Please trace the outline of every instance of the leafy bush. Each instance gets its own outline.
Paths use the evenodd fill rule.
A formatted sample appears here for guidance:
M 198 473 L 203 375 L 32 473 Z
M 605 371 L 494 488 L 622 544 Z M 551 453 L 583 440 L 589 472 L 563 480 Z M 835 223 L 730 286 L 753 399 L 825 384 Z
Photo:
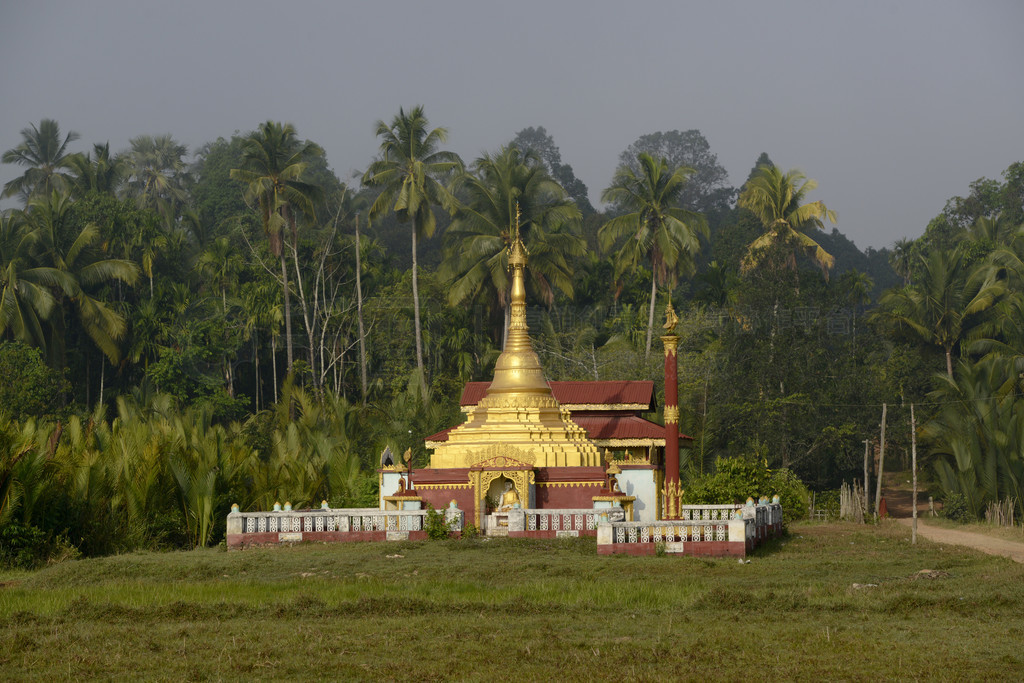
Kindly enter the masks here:
M 479 530 L 476 525 L 470 522 L 465 525 L 462 531 L 461 538 L 467 540 L 475 538 L 479 535 Z
M 840 499 L 841 501 L 840 490 L 830 490 L 817 492 L 815 496 L 815 504 L 816 510 L 825 512 L 829 519 L 838 519 L 840 514 Z
M 765 465 L 740 458 L 717 458 L 715 464 L 715 472 L 692 479 L 683 493 L 682 501 L 687 504 L 726 504 L 743 502 L 749 497 L 757 499 L 763 496 L 779 495 L 783 510 L 785 523 L 807 515 L 809 491 L 800 479 L 789 469 L 770 470 Z
M 0 412 L 6 413 L 9 418 L 19 421 L 32 417 L 54 417 L 60 415 L 63 396 L 70 388 L 70 384 L 63 374 L 47 366 L 38 350 L 19 342 L 0 342 L 0 376 L 3 380 L 0 384 Z
M 962 494 L 958 493 L 954 493 L 946 496 L 943 502 L 943 507 L 941 511 L 942 516 L 959 523 L 964 524 L 975 522 L 977 518 L 971 510 L 966 497 Z
M 31 569 L 38 567 L 50 561 L 61 561 L 67 559 L 73 559 L 79 556 L 78 550 L 63 537 L 53 537 L 37 527 L 13 523 L 0 529 L 0 567 Z
M 450 522 L 446 521 L 445 515 L 437 511 L 433 506 L 428 503 L 427 510 L 428 510 L 424 524 L 428 539 L 433 540 L 441 540 L 449 538 L 452 532 L 454 519 Z

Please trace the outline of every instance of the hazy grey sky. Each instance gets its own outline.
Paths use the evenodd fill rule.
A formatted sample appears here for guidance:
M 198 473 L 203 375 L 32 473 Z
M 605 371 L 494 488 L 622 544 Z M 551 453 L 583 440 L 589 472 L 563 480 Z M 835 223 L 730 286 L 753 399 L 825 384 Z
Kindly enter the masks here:
M 107 140 L 119 151 L 136 135 L 170 133 L 191 148 L 270 119 L 294 122 L 301 136 L 321 143 L 339 177 L 366 166 L 376 152 L 375 121 L 392 117 L 402 105 L 423 104 L 432 125 L 450 129 L 449 147 L 469 161 L 529 126 L 545 126 L 595 200 L 610 180 L 620 152 L 643 133 L 676 129 L 700 129 L 737 186 L 763 150 L 782 168 L 799 168 L 820 183 L 811 199 L 822 199 L 839 214 L 839 228 L 860 246 L 885 247 L 900 237 L 917 237 L 946 200 L 982 176 L 997 178 L 1011 162 L 1024 160 L 1024 2 L 1007 1 L 773 2 L 538 1 L 242 2 L 60 2 L 0 0 L 0 151 L 19 144 L 19 130 L 46 117 L 81 134 L 76 151 Z M 16 176 L 15 166 L 2 166 L 0 182 Z

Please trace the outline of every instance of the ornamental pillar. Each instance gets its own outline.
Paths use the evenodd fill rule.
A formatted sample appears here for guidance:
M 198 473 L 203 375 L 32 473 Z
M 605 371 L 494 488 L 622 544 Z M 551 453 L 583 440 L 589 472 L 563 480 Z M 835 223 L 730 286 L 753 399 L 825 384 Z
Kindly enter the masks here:
M 677 352 L 679 337 L 674 332 L 678 319 L 669 301 L 666 311 L 666 322 L 664 326 L 667 334 L 661 337 L 664 346 L 665 360 L 664 372 L 665 392 L 664 418 L 665 428 L 665 470 L 664 511 L 665 519 L 678 519 L 680 514 L 680 503 L 681 489 L 679 477 L 679 418 L 678 395 L 678 369 Z

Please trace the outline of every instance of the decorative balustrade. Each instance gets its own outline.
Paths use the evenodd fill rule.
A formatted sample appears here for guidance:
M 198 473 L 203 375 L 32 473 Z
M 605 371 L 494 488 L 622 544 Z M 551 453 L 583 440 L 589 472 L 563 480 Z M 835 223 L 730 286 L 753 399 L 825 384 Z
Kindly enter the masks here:
M 611 524 L 611 543 L 668 543 L 724 541 L 746 541 L 746 526 L 754 526 L 746 520 L 694 520 L 690 521 L 668 520 L 653 522 L 624 522 Z
M 330 540 L 334 541 L 361 540 L 365 537 L 365 532 L 384 532 L 382 539 L 391 540 L 407 540 L 412 532 L 423 532 L 427 510 L 384 511 L 377 508 L 343 509 L 324 509 L 257 512 L 233 512 L 228 515 L 227 528 L 228 546 L 309 540 Z M 461 531 L 464 520 L 462 510 L 447 509 L 442 512 L 455 530 Z
M 746 506 L 739 504 L 731 505 L 682 505 L 680 511 L 680 518 L 684 520 L 717 520 L 740 519 L 743 517 L 743 511 Z
M 613 522 L 599 526 L 597 536 L 599 554 L 625 553 L 634 554 L 654 554 L 659 548 L 670 553 L 743 557 L 765 540 L 782 532 L 782 510 L 779 504 L 763 504 L 755 506 L 732 505 L 726 506 L 684 506 L 681 512 L 682 519 L 647 522 Z
M 587 532 L 595 532 L 599 524 L 625 520 L 625 510 L 614 508 L 598 509 L 587 508 L 583 509 L 529 509 L 509 512 L 509 531 L 552 532 L 572 532 L 574 536 Z

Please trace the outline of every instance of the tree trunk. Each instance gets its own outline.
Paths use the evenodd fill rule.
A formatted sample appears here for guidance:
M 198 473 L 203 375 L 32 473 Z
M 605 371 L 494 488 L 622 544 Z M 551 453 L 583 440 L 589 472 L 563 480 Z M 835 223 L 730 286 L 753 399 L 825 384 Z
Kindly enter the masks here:
M 951 347 L 946 347 L 945 352 L 948 378 L 953 379 L 953 370 L 951 358 Z
M 230 358 L 230 354 L 226 353 L 223 358 L 224 368 L 224 374 L 229 397 L 234 398 L 235 394 L 233 384 L 233 367 Z M 222 314 L 226 321 L 226 287 L 222 286 Z
M 360 246 L 359 219 L 358 214 L 355 217 L 356 275 L 357 313 L 359 340 L 360 364 L 360 373 L 362 397 L 364 404 L 367 397 L 367 365 L 365 345 L 365 333 L 362 306 L 361 277 L 361 259 Z
M 910 407 L 911 414 L 912 460 L 912 476 L 913 482 L 912 487 L 913 491 L 912 496 L 912 544 L 916 544 L 917 538 L 917 466 L 916 443 L 916 423 L 914 411 L 914 404 L 912 403 Z
M 418 271 L 417 248 L 417 229 L 415 217 L 411 220 L 412 228 L 412 282 L 414 305 L 414 316 L 415 338 L 417 368 L 421 378 L 425 384 L 426 379 L 424 368 L 422 347 L 420 313 L 420 305 L 418 293 Z
M 260 412 L 260 397 L 261 391 L 259 365 L 259 355 L 258 350 L 259 346 L 258 341 L 258 335 L 254 329 L 253 338 L 254 361 L 255 377 L 255 386 L 254 390 L 255 400 L 255 406 L 256 412 Z
M 314 387 L 320 387 L 319 376 L 317 371 L 316 352 L 316 302 L 317 286 L 314 281 L 314 311 L 311 315 L 303 284 L 297 252 L 297 244 L 291 244 L 294 265 L 296 270 L 296 282 L 301 310 L 308 340 L 308 351 L 311 379 Z
M 656 274 L 652 274 L 652 282 L 651 297 L 649 309 L 649 318 L 645 352 L 645 358 L 649 357 L 651 351 L 653 330 L 656 299 Z
M 282 248 L 280 256 L 280 263 L 282 275 L 283 289 L 284 318 L 285 326 L 286 345 L 287 373 L 291 375 L 293 363 L 292 328 L 291 323 L 291 312 L 289 288 L 285 254 Z
M 272 333 L 272 363 L 273 385 L 273 398 L 275 404 L 278 399 L 278 388 L 276 354 L 276 334 Z

